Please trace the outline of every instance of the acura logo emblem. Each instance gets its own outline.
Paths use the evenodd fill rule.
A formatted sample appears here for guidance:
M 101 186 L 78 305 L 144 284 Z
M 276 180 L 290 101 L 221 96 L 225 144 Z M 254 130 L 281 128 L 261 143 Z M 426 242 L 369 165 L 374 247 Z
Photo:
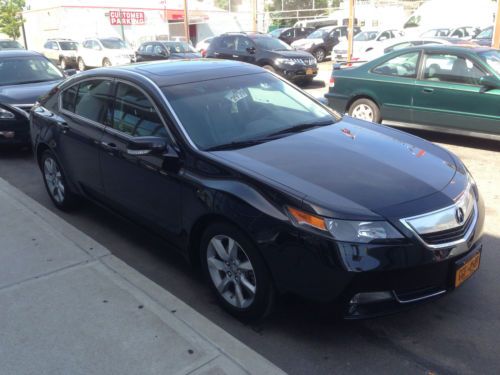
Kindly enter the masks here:
M 465 217 L 465 216 L 464 212 L 462 208 L 457 208 L 455 213 L 455 217 L 458 224 L 463 224 Z

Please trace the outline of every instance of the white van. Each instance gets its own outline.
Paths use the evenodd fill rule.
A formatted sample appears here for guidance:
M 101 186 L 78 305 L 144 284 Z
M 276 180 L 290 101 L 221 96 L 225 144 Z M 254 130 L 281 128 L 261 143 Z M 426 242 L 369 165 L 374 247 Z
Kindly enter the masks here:
M 496 2 L 489 0 L 429 0 L 424 3 L 406 20 L 402 26 L 406 36 L 414 36 L 419 35 L 431 29 L 446 28 L 450 29 L 465 25 L 482 28 L 491 25 L 494 21 L 494 17 L 496 9 Z

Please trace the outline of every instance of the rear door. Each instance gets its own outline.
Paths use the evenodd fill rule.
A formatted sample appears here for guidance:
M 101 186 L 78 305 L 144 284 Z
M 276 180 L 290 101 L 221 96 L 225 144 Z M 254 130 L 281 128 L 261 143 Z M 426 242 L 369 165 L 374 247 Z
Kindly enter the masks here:
M 128 143 L 133 137 L 148 136 L 157 136 L 165 138 L 172 145 L 172 140 L 166 127 L 166 122 L 162 117 L 152 99 L 142 90 L 132 84 L 119 81 L 116 85 L 116 95 L 112 123 L 106 127 L 101 143 L 101 150 L 100 155 L 102 176 L 106 197 L 119 210 L 127 214 L 132 213 L 140 219 L 172 234 L 177 234 L 181 226 L 181 205 L 180 186 L 177 173 L 166 172 L 163 167 L 165 155 L 128 155 L 127 150 Z
M 245 36 L 236 36 L 236 47 L 232 57 L 236 60 L 248 63 L 254 64 L 256 60 L 255 57 L 255 53 L 256 47 L 254 42 L 249 38 Z M 254 52 L 251 52 L 252 48 Z
M 458 53 L 432 51 L 425 54 L 414 94 L 414 119 L 416 123 L 437 127 L 458 129 L 462 130 L 500 133 L 500 90 L 493 90 L 482 92 L 479 83 L 480 78 L 487 74 L 487 70 L 473 57 Z
M 214 57 L 222 59 L 228 59 L 233 60 L 237 58 L 237 55 L 235 58 L 236 44 L 236 37 L 238 36 L 232 35 L 226 35 L 220 40 L 218 48 L 214 52 Z
M 139 48 L 136 53 L 136 58 L 137 62 L 140 62 L 147 61 L 147 50 L 149 45 L 150 47 L 150 43 L 143 43 Z
M 56 126 L 58 134 L 58 154 L 62 158 L 61 162 L 66 170 L 70 170 L 73 179 L 91 195 L 98 195 L 103 192 L 99 163 L 99 148 L 105 125 L 109 124 L 111 120 L 112 90 L 113 82 L 108 79 L 89 79 L 65 89 L 60 95 L 60 119 L 56 119 Z

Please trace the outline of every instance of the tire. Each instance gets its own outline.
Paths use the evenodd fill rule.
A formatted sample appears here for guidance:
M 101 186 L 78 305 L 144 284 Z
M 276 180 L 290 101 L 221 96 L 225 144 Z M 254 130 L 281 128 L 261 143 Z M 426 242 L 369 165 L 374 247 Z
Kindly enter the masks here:
M 348 112 L 351 117 L 358 118 L 363 120 L 372 122 L 377 123 L 381 123 L 381 117 L 380 110 L 376 103 L 371 100 L 366 98 L 362 98 L 357 100 L 353 102 L 349 108 Z
M 84 61 L 82 57 L 78 58 L 78 68 L 80 71 L 84 71 L 86 70 L 86 66 Z
M 49 195 L 49 196 L 56 207 L 64 211 L 69 211 L 75 208 L 79 201 L 79 197 L 71 191 L 57 159 L 51 151 L 47 150 L 42 155 L 40 165 L 45 186 Z
M 274 67 L 270 65 L 263 65 L 265 66 L 261 66 L 265 69 L 271 72 L 276 73 L 276 71 Z
M 110 67 L 112 66 L 111 62 L 108 58 L 104 58 L 102 64 L 103 67 Z
M 208 282 L 218 301 L 224 309 L 232 315 L 243 321 L 253 321 L 262 319 L 271 312 L 274 302 L 275 291 L 270 274 L 257 248 L 247 236 L 239 229 L 233 225 L 221 222 L 210 225 L 202 235 L 200 247 L 201 264 Z M 233 251 L 228 251 L 231 247 Z
M 312 52 L 313 55 L 316 59 L 318 63 L 320 63 L 324 61 L 326 57 L 326 52 L 323 48 L 319 48 Z
M 60 58 L 59 64 L 62 71 L 66 70 L 67 66 L 65 58 L 61 57 L 63 58 Z

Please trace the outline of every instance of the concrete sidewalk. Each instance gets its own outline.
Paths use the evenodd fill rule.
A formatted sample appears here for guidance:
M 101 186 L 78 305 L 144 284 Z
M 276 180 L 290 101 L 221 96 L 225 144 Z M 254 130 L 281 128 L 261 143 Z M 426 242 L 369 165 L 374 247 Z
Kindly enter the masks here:
M 281 370 L 208 320 L 178 299 L 116 258 L 106 249 L 4 181 L 0 178 L 0 373 L 5 375 L 44 374 L 86 374 L 137 374 L 284 374 Z

